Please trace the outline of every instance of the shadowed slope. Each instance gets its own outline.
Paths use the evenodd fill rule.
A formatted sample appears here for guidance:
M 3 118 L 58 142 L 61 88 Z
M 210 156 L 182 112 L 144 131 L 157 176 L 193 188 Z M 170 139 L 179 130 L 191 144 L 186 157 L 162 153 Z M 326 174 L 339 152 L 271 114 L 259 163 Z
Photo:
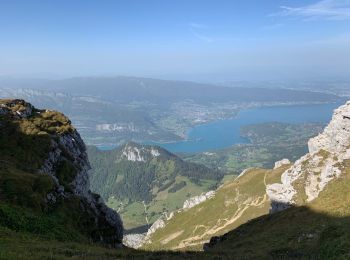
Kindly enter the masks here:
M 339 178 L 334 180 L 321 192 L 319 197 L 306 206 L 298 207 L 294 207 L 281 212 L 266 216 L 253 220 L 226 234 L 221 238 L 213 238 L 210 245 L 205 246 L 208 250 L 211 246 L 210 252 L 219 252 L 223 250 L 235 257 L 257 257 L 261 258 L 265 257 L 314 257 L 326 259 L 332 258 L 337 259 L 343 258 L 348 259 L 350 255 L 350 160 L 346 160 L 342 166 L 343 172 Z M 219 244 L 215 242 L 222 240 Z

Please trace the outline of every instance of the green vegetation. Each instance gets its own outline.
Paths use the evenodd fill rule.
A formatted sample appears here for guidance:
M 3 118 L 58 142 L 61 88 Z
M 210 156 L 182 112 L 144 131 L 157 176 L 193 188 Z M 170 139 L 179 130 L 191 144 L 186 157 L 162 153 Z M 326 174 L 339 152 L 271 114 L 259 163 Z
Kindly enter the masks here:
M 247 224 L 240 227 L 225 235 L 224 241 L 218 244 L 212 250 L 215 252 L 226 251 L 234 257 L 247 258 L 281 258 L 330 259 L 349 259 L 350 255 L 350 195 L 349 191 L 350 183 L 350 162 L 349 160 L 342 163 L 342 176 L 328 184 L 324 191 L 321 192 L 319 197 L 306 206 L 292 208 L 272 215 L 262 217 L 251 221 Z M 254 248 L 250 247 L 254 244 Z
M 111 151 L 100 151 L 96 148 L 90 146 L 88 150 L 90 161 L 92 166 L 91 179 L 91 186 L 93 191 L 100 194 L 107 201 L 109 206 L 117 210 L 121 214 L 126 228 L 132 228 L 152 223 L 161 215 L 165 212 L 169 212 L 181 207 L 186 199 L 192 196 L 198 195 L 210 189 L 214 189 L 223 177 L 221 172 L 209 169 L 204 166 L 193 163 L 183 161 L 178 157 L 159 147 L 153 146 L 140 145 L 133 143 L 129 143 L 119 148 Z M 128 160 L 125 153 L 132 152 L 139 151 L 141 161 Z M 156 156 L 152 155 L 152 150 L 160 154 Z
M 265 168 L 273 168 L 275 162 L 284 158 L 288 158 L 292 161 L 295 161 L 307 152 L 307 143 L 310 138 L 321 132 L 324 126 L 320 124 L 313 123 L 303 124 L 267 123 L 266 124 L 248 125 L 241 130 L 241 135 L 249 139 L 251 143 L 249 144 L 235 145 L 225 149 L 216 150 L 204 153 L 194 154 L 181 154 L 180 156 L 185 160 L 201 164 L 214 169 L 219 169 L 224 172 L 237 175 L 243 170 L 250 167 Z
M 74 130 L 69 121 L 62 113 L 51 111 L 41 111 L 33 108 L 33 116 L 26 118 L 20 119 L 15 116 L 17 112 L 25 111 L 29 105 L 23 101 L 18 101 L 13 103 L 13 105 L 8 105 L 11 111 L 11 115 L 0 115 L 0 129 L 1 133 L 0 138 L 0 158 L 3 163 L 12 163 L 17 167 L 24 170 L 33 171 L 37 170 L 49 152 L 50 146 L 50 133 L 63 134 Z M 1 100 L 0 104 L 5 104 L 12 103 L 12 101 L 6 100 Z
M 182 181 L 178 183 L 177 183 L 171 188 L 167 191 L 170 193 L 174 193 L 183 188 L 187 185 L 186 181 Z
M 191 259 L 195 260 L 204 257 L 207 259 L 230 259 L 230 256 L 224 252 L 207 254 L 195 252 L 172 252 L 166 251 L 150 252 L 139 250 L 134 250 L 126 248 L 120 249 L 115 249 L 103 247 L 90 243 L 64 242 L 56 240 L 52 240 L 45 237 L 24 232 L 17 232 L 7 228 L 0 226 L 0 259 L 12 260 L 23 259 L 29 260 L 40 259 L 89 259 L 93 260 L 106 259 L 143 259 L 147 260 L 162 259 Z
M 243 170 L 250 167 L 273 168 L 274 162 L 284 158 L 295 160 L 307 152 L 307 140 L 321 131 L 324 125 L 319 124 L 303 124 L 299 125 L 278 123 L 267 123 L 256 125 L 249 125 L 242 129 L 242 135 L 250 139 L 252 144 L 237 145 L 230 148 L 211 152 L 192 155 L 181 155 L 187 163 L 163 149 L 156 147 L 162 154 L 158 157 L 147 157 L 147 162 L 131 161 L 122 158 L 123 147 L 110 151 L 100 151 L 92 146 L 88 149 L 90 161 L 93 169 L 91 176 L 92 189 L 103 196 L 109 206 L 119 211 L 128 229 L 152 223 L 162 214 L 181 208 L 185 200 L 206 191 L 215 189 L 217 182 L 223 183 L 227 180 L 231 180 Z M 202 164 L 213 169 L 220 169 L 220 172 L 197 165 Z M 132 144 L 141 149 L 142 145 Z M 225 172 L 225 178 L 223 176 L 221 172 Z M 152 149 L 152 145 L 147 148 Z
M 280 178 L 281 174 L 289 166 L 285 166 L 275 170 L 252 169 L 233 181 L 226 183 L 217 190 L 214 198 L 208 200 L 190 209 L 175 213 L 174 217 L 168 221 L 165 227 L 158 230 L 150 237 L 150 243 L 144 244 L 144 249 L 151 250 L 159 250 L 163 249 L 174 250 L 201 250 L 204 243 L 208 241 L 211 237 L 223 234 L 254 218 L 267 214 L 269 211 L 270 203 L 265 192 L 267 185 Z
M 113 230 L 100 230 L 98 225 L 107 222 L 102 219 L 97 219 L 85 199 L 69 194 L 70 183 L 74 178 L 77 172 L 72 163 L 62 155 L 63 160 L 57 169 L 57 176 L 67 189 L 65 191 L 68 197 L 56 196 L 54 204 L 48 200 L 48 195 L 56 194 L 56 187 L 53 178 L 47 174 L 38 171 L 51 150 L 51 141 L 57 139 L 61 134 L 71 133 L 74 129 L 67 118 L 58 112 L 36 110 L 22 100 L 0 100 L 1 108 L 7 112 L 0 115 L 0 229 L 7 229 L 21 233 L 27 233 L 34 236 L 38 235 L 44 239 L 52 239 L 62 241 L 74 241 L 78 242 L 99 241 L 102 234 L 113 232 Z
M 21 101 L 11 107 L 12 113 L 0 115 L 0 259 L 65 259 L 69 258 L 98 259 L 198 259 L 202 258 L 211 259 L 286 259 L 290 258 L 319 259 L 350 259 L 350 160 L 346 160 L 336 166 L 343 172 L 339 177 L 331 181 L 314 201 L 303 206 L 291 208 L 278 213 L 267 215 L 270 203 L 265 192 L 267 184 L 278 182 L 282 173 L 290 166 L 286 165 L 274 170 L 258 169 L 250 169 L 238 178 L 228 181 L 218 189 L 214 197 L 190 209 L 177 212 L 164 228 L 157 231 L 151 238 L 152 243 L 144 246 L 149 251 L 133 250 L 125 248 L 117 250 L 97 245 L 102 236 L 113 236 L 115 231 L 108 227 L 101 230 L 97 223 L 105 221 L 104 217 L 98 218 L 84 199 L 66 191 L 67 197 L 57 197 L 56 203 L 50 203 L 47 196 L 55 190 L 54 180 L 48 174 L 37 172 L 50 148 L 50 143 L 62 134 L 74 131 L 67 119 L 60 114 L 35 110 L 30 116 L 23 118 L 17 116 L 17 110 L 24 114 L 28 106 Z M 138 147 L 138 151 L 144 151 L 140 160 L 128 168 L 123 168 L 128 174 L 117 174 L 111 187 L 116 183 L 129 184 L 130 190 L 138 191 L 136 185 L 140 184 L 132 175 L 143 174 L 147 175 L 150 191 L 141 190 L 145 195 L 150 194 L 150 201 L 137 201 L 140 197 L 132 192 L 127 195 L 135 199 L 124 198 L 129 208 L 134 207 L 136 211 L 144 207 L 143 213 L 152 217 L 159 213 L 175 207 L 176 203 L 203 190 L 207 190 L 222 179 L 222 173 L 191 163 L 187 163 L 175 156 L 159 149 L 150 155 L 145 147 Z M 67 187 L 76 173 L 73 163 L 65 156 L 57 168 L 58 179 Z M 181 252 L 153 251 L 166 249 L 181 250 L 200 250 L 203 243 L 217 235 L 223 235 L 220 242 L 206 252 Z M 122 162 L 125 167 L 127 160 L 101 152 L 99 159 L 101 164 L 110 167 Z M 111 205 L 118 205 L 119 201 L 106 191 Z M 109 175 L 100 175 L 97 184 L 106 179 L 105 185 L 109 184 Z M 318 155 L 324 159 L 330 156 L 328 152 L 321 150 Z M 147 166 L 147 171 L 142 172 L 141 165 Z M 315 167 L 305 162 L 304 167 Z M 232 175 L 226 176 L 225 180 L 232 179 Z M 8 102 L 1 100 L 0 105 Z M 130 159 L 137 158 L 126 155 Z

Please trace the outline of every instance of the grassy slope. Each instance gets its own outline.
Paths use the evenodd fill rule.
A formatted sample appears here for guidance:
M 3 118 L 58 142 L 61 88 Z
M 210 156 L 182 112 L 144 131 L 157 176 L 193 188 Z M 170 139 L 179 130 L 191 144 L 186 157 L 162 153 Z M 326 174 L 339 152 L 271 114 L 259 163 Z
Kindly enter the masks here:
M 144 252 L 127 249 L 119 250 L 102 247 L 88 243 L 62 242 L 55 240 L 49 240 L 40 236 L 27 233 L 19 233 L 0 226 L 0 259 L 4 259 L 8 260 L 13 259 L 87 259 L 133 259 L 137 258 L 142 259 L 153 259 L 167 257 L 165 258 L 176 259 L 180 254 L 162 252 L 155 254 L 148 254 Z
M 334 259 L 350 259 L 350 187 L 350 161 L 348 160 L 343 165 L 343 173 L 341 177 L 331 182 L 320 195 L 316 200 L 306 206 L 301 207 L 291 208 L 285 211 L 251 221 L 250 223 L 242 226 L 226 235 L 226 240 L 219 244 L 211 250 L 218 252 L 224 250 L 229 254 L 236 257 L 257 258 L 268 258 L 275 257 L 284 258 L 288 257 Z M 250 247 L 254 244 L 254 248 Z
M 194 259 L 198 259 L 202 257 L 206 259 L 232 259 L 224 252 L 212 252 L 208 253 L 196 252 L 177 252 L 163 251 L 151 252 L 138 250 L 134 250 L 126 248 L 120 249 L 115 249 L 104 247 L 89 243 L 65 242 L 49 239 L 36 235 L 24 232 L 16 232 L 7 228 L 0 226 L 0 259 L 9 260 L 26 259 L 24 260 L 39 259 L 121 259 Z
M 151 243 L 144 246 L 145 249 L 157 250 L 162 249 L 186 249 L 201 250 L 204 243 L 208 241 L 212 236 L 221 235 L 235 228 L 251 219 L 268 213 L 270 205 L 265 192 L 265 185 L 277 181 L 282 173 L 288 166 L 284 166 L 279 169 L 275 170 L 252 169 L 248 171 L 242 176 L 235 180 L 227 183 L 218 189 L 215 197 L 188 210 L 177 213 L 167 224 L 165 228 L 159 229 L 156 233 L 151 236 Z
M 147 214 L 147 218 L 150 224 L 157 220 L 162 213 L 166 212 L 170 212 L 177 209 L 182 208 L 184 201 L 191 197 L 195 196 L 207 191 L 216 184 L 214 180 L 206 180 L 202 182 L 201 186 L 190 181 L 187 177 L 181 176 L 177 176 L 174 184 L 165 190 L 160 192 L 156 194 L 156 196 L 150 203 L 146 205 Z M 145 216 L 145 208 L 142 202 L 134 202 L 124 205 L 119 212 L 123 220 L 124 227 L 127 229 L 136 227 L 147 224 Z M 111 208 L 118 209 L 123 201 L 120 201 L 112 197 L 110 197 L 107 203 Z M 179 190 L 175 192 L 168 192 L 176 183 L 180 183 L 182 181 L 186 181 L 187 185 Z
M 109 249 L 86 243 L 62 242 L 37 235 L 29 234 L 25 232 L 17 232 L 0 226 L 0 259 L 41 259 L 45 258 L 66 259 L 70 258 L 83 259 L 177 259 L 181 258 L 192 259 L 204 258 L 209 259 L 288 259 L 292 258 L 317 259 L 349 259 L 350 255 L 350 207 L 350 195 L 349 191 L 350 183 L 350 161 L 343 164 L 343 175 L 338 179 L 331 182 L 315 201 L 307 207 L 292 208 L 272 215 L 263 216 L 248 222 L 225 235 L 225 240 L 218 244 L 211 251 L 204 253 L 156 252 L 138 251 L 126 249 L 122 250 Z M 274 171 L 267 175 L 266 182 L 275 182 L 279 177 L 279 171 Z

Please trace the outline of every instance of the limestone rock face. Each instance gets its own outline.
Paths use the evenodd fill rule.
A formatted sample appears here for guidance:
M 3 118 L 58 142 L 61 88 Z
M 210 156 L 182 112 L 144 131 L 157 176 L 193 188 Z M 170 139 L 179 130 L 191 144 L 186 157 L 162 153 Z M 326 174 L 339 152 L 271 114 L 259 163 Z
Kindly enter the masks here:
M 125 235 L 123 239 L 123 244 L 128 247 L 132 248 L 137 249 L 141 247 L 143 243 L 143 241 L 146 235 L 144 234 L 127 234 L 129 235 Z
M 280 168 L 282 166 L 287 165 L 292 163 L 288 160 L 290 159 L 282 159 L 282 160 L 275 162 L 274 169 Z
M 26 122 L 36 116 L 40 117 L 43 131 L 48 130 L 44 134 L 49 137 L 47 156 L 38 171 L 38 173 L 49 174 L 52 178 L 55 185 L 55 190 L 46 195 L 46 203 L 55 204 L 60 199 L 66 199 L 74 196 L 80 199 L 81 203 L 81 208 L 93 219 L 96 224 L 96 229 L 100 230 L 98 237 L 94 239 L 100 242 L 117 245 L 122 243 L 123 233 L 123 224 L 118 214 L 113 210 L 107 207 L 99 195 L 95 194 L 90 191 L 89 175 L 88 174 L 90 167 L 85 145 L 79 134 L 71 125 L 69 119 L 59 112 L 40 110 L 36 109 L 30 104 L 22 100 L 17 99 L 13 100 L 0 100 L 0 114 L 7 116 L 20 124 Z M 62 164 L 69 165 L 71 173 L 69 173 L 72 180 L 67 184 L 60 180 L 59 171 Z M 44 127 L 49 124 L 49 119 L 51 124 L 57 126 L 65 124 L 61 131 L 55 131 L 53 127 L 50 131 Z M 66 175 L 68 170 L 64 169 Z M 47 119 L 49 115 L 53 116 Z
M 161 154 L 160 153 L 156 148 L 152 147 L 150 148 L 145 146 L 139 145 L 137 145 L 133 143 L 127 143 L 124 147 L 122 151 L 122 157 L 128 160 L 128 161 L 132 161 L 145 162 L 152 157 L 157 157 Z
M 349 102 L 335 110 L 331 121 L 324 131 L 324 132 L 313 138 L 308 142 L 309 153 L 304 156 L 295 162 L 293 166 L 282 174 L 281 179 L 281 183 L 275 183 L 267 186 L 266 191 L 271 201 L 271 213 L 277 212 L 295 204 L 300 205 L 314 200 L 330 181 L 338 177 L 341 173 L 340 166 L 345 159 L 350 159 L 350 102 Z
M 56 196 L 70 196 L 70 194 L 64 190 L 64 187 L 59 183 L 56 170 L 59 164 L 66 160 L 72 163 L 72 164 L 76 170 L 76 174 L 74 179 L 71 184 L 74 195 L 82 197 L 93 211 L 97 220 L 101 218 L 105 219 L 110 226 L 115 229 L 114 239 L 121 244 L 123 236 L 123 225 L 119 215 L 113 210 L 107 207 L 100 196 L 92 193 L 90 189 L 89 177 L 88 172 L 90 168 L 85 145 L 78 132 L 74 130 L 73 132 L 58 136 L 51 141 L 51 150 L 40 171 L 51 175 L 55 181 L 58 188 Z M 50 194 L 52 200 L 55 195 Z M 102 236 L 101 241 L 105 240 Z M 108 238 L 109 241 L 112 238 Z
M 183 205 L 183 209 L 189 209 L 215 196 L 215 191 L 209 191 L 209 192 L 202 194 L 198 196 L 193 197 L 185 201 Z
M 347 151 L 349 147 L 350 143 L 350 100 L 344 105 L 335 110 L 331 121 L 329 125 L 325 128 L 324 132 L 316 137 L 311 139 L 308 143 L 309 151 L 312 154 L 316 153 L 322 149 L 327 151 L 331 153 L 343 153 Z
M 162 218 L 157 219 L 149 229 L 147 233 L 147 235 L 151 235 L 152 234 L 157 230 L 161 228 L 165 227 L 165 220 L 162 216 Z

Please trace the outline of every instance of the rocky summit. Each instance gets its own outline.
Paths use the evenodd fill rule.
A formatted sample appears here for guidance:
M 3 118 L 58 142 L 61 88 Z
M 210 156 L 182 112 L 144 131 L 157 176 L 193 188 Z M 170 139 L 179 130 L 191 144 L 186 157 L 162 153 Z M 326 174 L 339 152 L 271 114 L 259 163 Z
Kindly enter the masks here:
M 61 225 L 67 225 L 67 231 L 82 235 L 88 240 L 120 247 L 123 236 L 123 227 L 122 222 L 118 214 L 106 206 L 100 196 L 91 192 L 88 172 L 90 166 L 87 156 L 85 145 L 79 134 L 71 124 L 70 120 L 61 113 L 48 110 L 39 110 L 22 100 L 0 100 L 0 160 L 1 164 L 0 171 L 0 196 L 3 200 L 0 204 L 0 212 L 5 215 L 10 213 L 2 212 L 2 206 L 17 208 L 24 212 L 35 211 L 34 218 L 39 218 L 43 216 L 48 219 L 54 215 L 60 215 L 66 222 Z M 55 227 L 49 228 L 43 233 L 55 233 Z M 64 230 L 60 229 L 59 234 L 64 237 Z M 71 218 L 78 215 L 80 220 Z M 28 197 L 36 199 L 28 201 Z

